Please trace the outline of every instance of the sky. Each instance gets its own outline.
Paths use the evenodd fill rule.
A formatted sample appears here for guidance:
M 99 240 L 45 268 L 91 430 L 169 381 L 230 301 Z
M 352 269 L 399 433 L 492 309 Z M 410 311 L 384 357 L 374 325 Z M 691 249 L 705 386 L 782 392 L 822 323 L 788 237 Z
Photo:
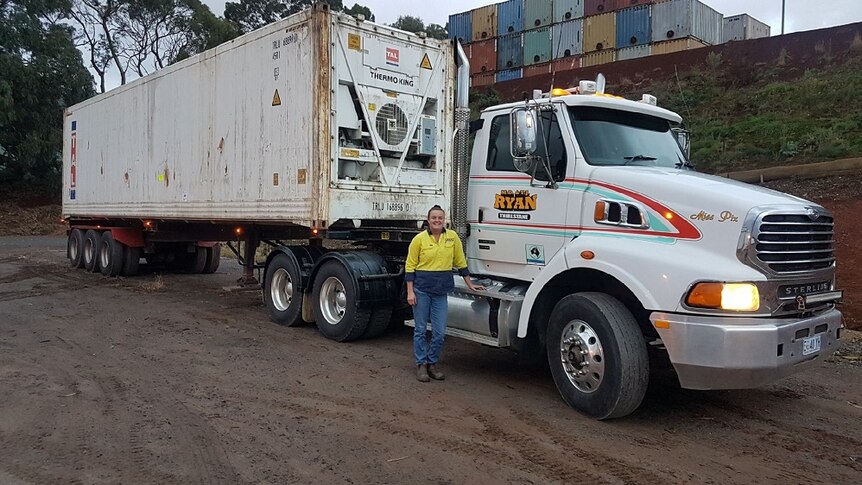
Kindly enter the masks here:
M 786 5 L 785 26 L 786 33 L 817 29 L 862 21 L 862 0 L 785 0 Z M 375 15 L 378 23 L 392 24 L 400 15 L 418 16 L 426 23 L 446 24 L 449 15 L 498 2 L 486 0 L 342 0 L 345 5 L 356 3 L 369 7 Z M 782 0 L 707 0 L 703 2 L 725 15 L 746 13 L 771 26 L 773 36 L 781 33 L 781 10 Z M 219 0 L 203 0 L 215 13 L 222 15 L 224 8 L 224 2 Z

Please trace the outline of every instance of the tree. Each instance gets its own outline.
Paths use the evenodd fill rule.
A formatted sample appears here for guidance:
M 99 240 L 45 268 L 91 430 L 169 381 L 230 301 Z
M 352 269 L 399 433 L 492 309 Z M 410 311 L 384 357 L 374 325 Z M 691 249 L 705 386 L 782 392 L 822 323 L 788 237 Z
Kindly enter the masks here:
M 448 38 L 448 34 L 446 28 L 437 24 L 428 24 L 427 27 L 420 18 L 407 15 L 399 16 L 397 20 L 392 24 L 390 26 L 404 31 L 416 33 L 421 32 L 425 32 L 429 37 L 437 39 L 444 39 Z
M 313 5 L 317 0 L 240 0 L 236 2 L 226 2 L 225 7 L 225 19 L 235 24 L 244 32 L 248 32 L 301 11 Z M 345 9 L 342 0 L 322 0 L 322 3 L 327 3 L 332 11 L 343 12 L 353 15 L 358 14 L 366 15 L 366 19 L 373 20 L 374 16 L 369 8 L 355 3 L 350 9 Z
M 130 71 L 140 77 L 240 35 L 240 30 L 231 23 L 217 17 L 199 0 L 73 0 L 71 16 L 78 28 L 76 38 L 84 51 L 89 55 L 90 67 L 96 74 L 101 92 L 106 91 L 106 77 L 112 72 L 117 72 L 120 78 L 120 84 L 125 84 Z
M 344 13 L 354 16 L 359 15 L 364 15 L 365 19 L 373 22 L 375 19 L 375 17 L 370 9 L 370 8 L 355 3 L 352 7 L 344 9 Z
M 0 0 L 0 182 L 56 188 L 60 182 L 63 109 L 93 95 L 93 79 L 84 66 L 81 54 L 74 45 L 72 29 L 62 21 L 69 15 L 70 3 L 66 0 Z

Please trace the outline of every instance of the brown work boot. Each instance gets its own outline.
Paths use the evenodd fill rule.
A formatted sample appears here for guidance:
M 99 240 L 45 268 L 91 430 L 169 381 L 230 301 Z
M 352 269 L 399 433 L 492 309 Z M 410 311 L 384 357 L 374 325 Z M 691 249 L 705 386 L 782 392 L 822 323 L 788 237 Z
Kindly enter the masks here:
M 430 380 L 428 370 L 428 366 L 425 364 L 419 364 L 417 370 L 417 380 L 421 382 L 429 382 Z
M 428 366 L 427 373 L 430 377 L 436 380 L 444 380 L 445 376 L 443 372 L 437 369 L 436 364 L 429 364 Z

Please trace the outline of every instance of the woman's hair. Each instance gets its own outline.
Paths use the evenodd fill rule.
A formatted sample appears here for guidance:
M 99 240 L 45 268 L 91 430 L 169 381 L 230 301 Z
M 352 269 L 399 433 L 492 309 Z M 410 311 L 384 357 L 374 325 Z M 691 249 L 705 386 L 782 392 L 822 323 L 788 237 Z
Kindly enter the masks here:
M 430 215 L 432 211 L 438 210 L 445 213 L 444 209 L 439 205 L 434 205 L 433 207 L 429 209 L 427 216 L 427 218 L 430 218 Z

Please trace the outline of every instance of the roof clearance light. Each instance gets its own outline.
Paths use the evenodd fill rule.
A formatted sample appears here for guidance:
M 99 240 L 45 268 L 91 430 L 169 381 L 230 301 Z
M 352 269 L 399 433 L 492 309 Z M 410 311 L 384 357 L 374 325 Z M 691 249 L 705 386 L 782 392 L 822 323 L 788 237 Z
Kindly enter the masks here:
M 597 85 L 595 81 L 583 80 L 579 82 L 579 94 L 590 95 L 597 93 Z
M 641 102 L 649 105 L 656 106 L 657 106 L 657 99 L 655 96 L 648 94 L 643 94 L 642 97 Z
M 571 93 L 567 90 L 562 88 L 553 88 L 551 92 L 552 97 L 561 96 L 566 96 L 570 94 Z

